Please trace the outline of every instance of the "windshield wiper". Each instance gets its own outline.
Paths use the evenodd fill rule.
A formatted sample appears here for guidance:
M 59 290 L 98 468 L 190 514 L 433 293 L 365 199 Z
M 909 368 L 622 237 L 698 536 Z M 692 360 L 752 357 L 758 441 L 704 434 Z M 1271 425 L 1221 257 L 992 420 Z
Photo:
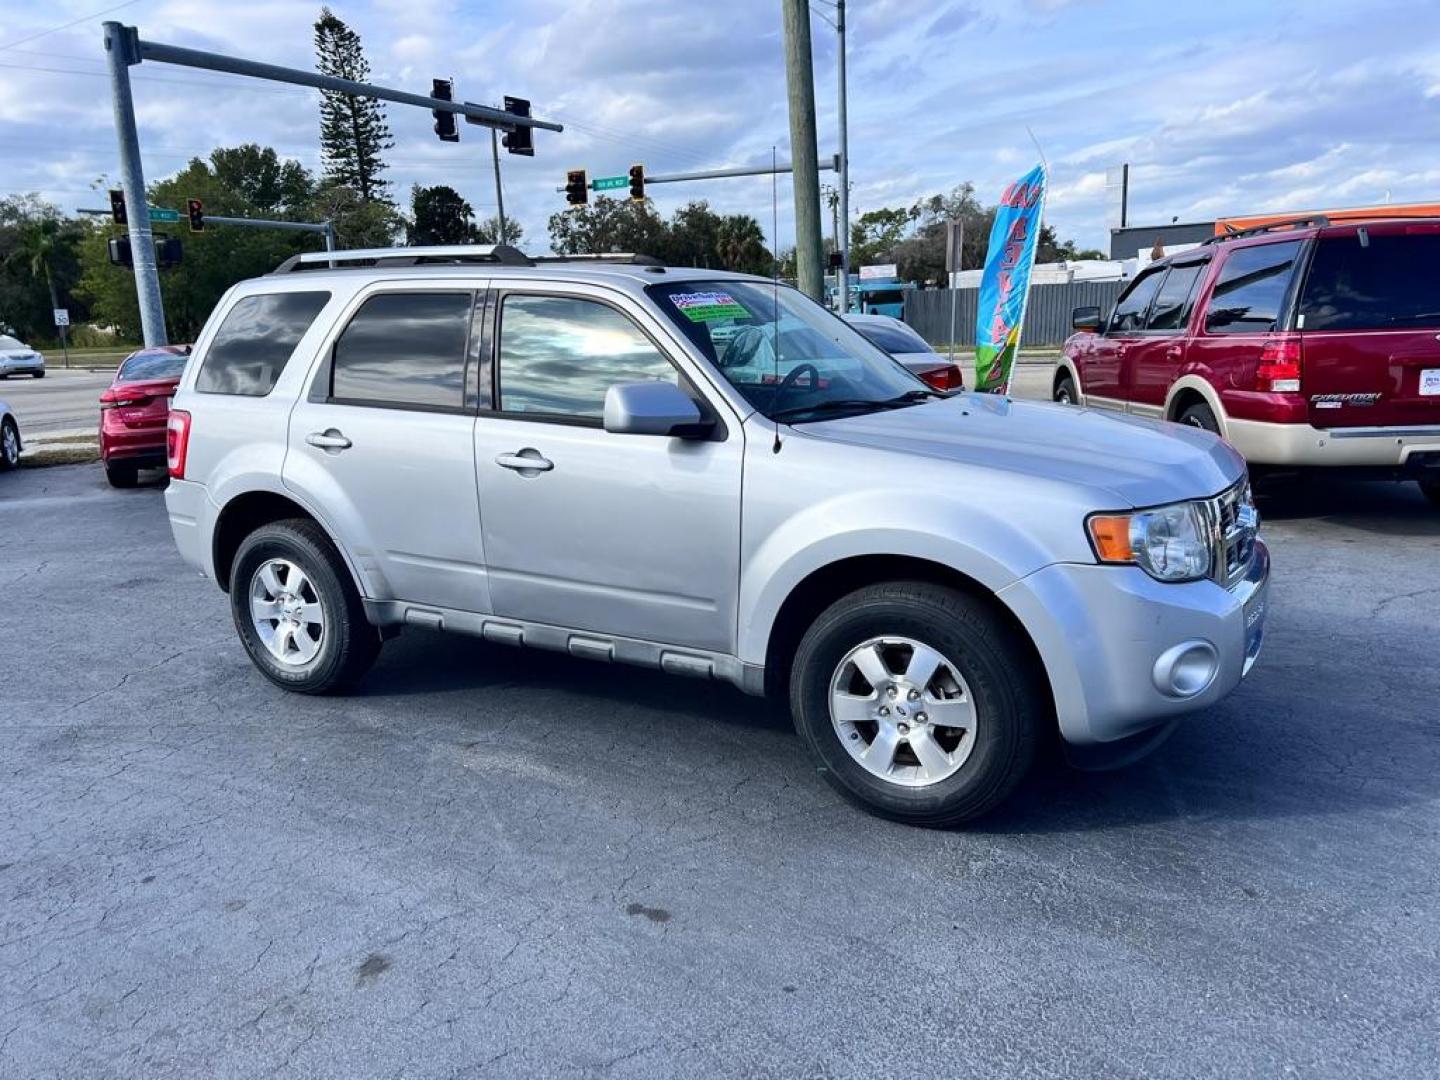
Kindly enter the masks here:
M 900 407 L 906 403 L 899 400 L 851 399 L 832 399 L 813 404 L 791 407 L 767 414 L 771 420 L 781 420 L 810 413 L 825 413 L 858 409 L 890 409 Z
M 887 401 L 898 404 L 916 402 L 929 398 L 943 399 L 949 396 L 944 393 L 930 389 L 914 389 L 906 392 Z

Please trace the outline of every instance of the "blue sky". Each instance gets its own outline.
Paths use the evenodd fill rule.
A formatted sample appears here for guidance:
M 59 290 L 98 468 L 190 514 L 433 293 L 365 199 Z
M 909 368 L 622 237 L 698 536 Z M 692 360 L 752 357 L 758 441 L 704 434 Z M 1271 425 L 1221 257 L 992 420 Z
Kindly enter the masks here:
M 1440 8 L 1431 0 L 1348 2 L 1021 0 L 850 0 L 850 129 L 854 212 L 911 201 L 971 179 L 988 202 L 1037 158 L 1028 125 L 1052 166 L 1048 218 L 1060 232 L 1090 246 L 1106 246 L 1105 168 L 1132 163 L 1132 222 L 1144 223 L 1271 210 L 1440 198 Z M 638 160 L 654 173 L 756 163 L 789 156 L 778 0 L 470 0 L 337 0 L 332 7 L 363 36 L 376 81 L 427 91 L 432 75 L 453 76 L 464 99 L 497 104 L 504 93 L 533 99 L 536 114 L 566 123 L 564 134 L 537 133 L 535 159 L 503 158 L 507 210 L 527 227 L 526 247 L 543 248 L 565 169 L 585 165 L 593 175 L 619 174 Z M 100 17 L 105 0 L 6 0 L 0 27 L 0 194 L 35 191 L 68 208 L 99 204 L 117 167 L 99 24 L 105 16 L 138 26 L 143 37 L 304 67 L 312 66 L 311 27 L 318 3 L 136 0 Z M 318 111 L 312 91 L 148 63 L 133 70 L 147 180 L 162 177 L 215 146 L 256 140 L 318 169 Z M 402 199 L 413 182 L 451 184 L 485 216 L 495 209 L 488 141 L 482 128 L 464 128 L 458 146 L 436 141 L 428 112 L 391 105 L 391 180 Z M 654 189 L 661 212 L 702 197 L 721 210 L 750 212 L 771 232 L 769 178 L 681 184 Z M 835 147 L 834 34 L 818 16 L 813 22 L 821 155 Z M 781 178 L 778 209 L 781 246 L 793 242 L 789 179 Z

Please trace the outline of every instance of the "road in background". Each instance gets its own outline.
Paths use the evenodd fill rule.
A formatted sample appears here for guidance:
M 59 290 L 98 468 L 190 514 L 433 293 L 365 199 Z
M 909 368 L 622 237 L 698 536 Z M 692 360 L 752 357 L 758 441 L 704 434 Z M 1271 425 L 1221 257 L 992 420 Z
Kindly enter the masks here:
M 13 377 L 0 381 L 0 400 L 7 401 L 16 415 L 24 441 L 28 442 L 36 436 L 86 430 L 92 433 L 98 430 L 99 416 L 98 397 L 113 379 L 114 371 L 90 372 L 58 369 L 48 365 L 44 379 Z
M 244 658 L 223 594 L 178 562 L 158 490 L 111 491 L 97 465 L 0 474 L 0 1077 L 56 1077 L 784 1077 L 1415 1077 L 1435 1075 L 1440 869 L 1440 670 L 1432 656 L 1440 517 L 1411 486 L 1326 483 L 1262 504 L 1275 565 L 1266 647 L 1252 675 L 1227 701 L 1192 718 L 1152 758 L 1113 774 L 1042 770 L 1003 811 L 965 831 L 926 831 L 878 821 L 841 802 L 818 777 L 783 713 L 726 686 L 407 629 L 351 697 L 303 698 L 276 690 Z

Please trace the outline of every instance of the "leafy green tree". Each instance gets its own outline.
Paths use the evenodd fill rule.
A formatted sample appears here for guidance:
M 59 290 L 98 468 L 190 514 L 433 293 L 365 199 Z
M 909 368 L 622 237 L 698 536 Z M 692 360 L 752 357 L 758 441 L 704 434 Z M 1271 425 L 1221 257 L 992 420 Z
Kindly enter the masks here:
M 250 206 L 267 214 L 285 217 L 302 215 L 316 192 L 313 177 L 298 161 L 280 158 L 274 149 L 251 144 L 230 148 L 218 148 L 212 151 L 209 159 L 212 172 L 222 185 L 244 198 Z
M 865 212 L 851 225 L 850 264 L 857 269 L 862 266 L 892 261 L 895 248 L 904 237 L 913 220 L 913 212 L 907 208 L 882 208 Z
M 667 248 L 660 254 L 670 265 L 708 268 L 718 266 L 719 236 L 723 219 L 710 209 L 708 202 L 700 200 L 686 204 L 671 216 Z
M 0 324 L 26 341 L 50 340 L 55 334 L 51 309 L 68 306 L 75 321 L 88 317 L 88 308 L 72 294 L 80 275 L 78 248 L 84 229 L 77 221 L 63 218 L 56 208 L 33 195 L 0 198 Z
M 405 222 L 396 209 L 387 202 L 376 200 L 365 202 L 356 191 L 346 185 L 322 185 L 311 204 L 315 220 L 331 220 L 341 248 L 363 248 L 392 246 L 403 233 Z
M 765 274 L 772 272 L 772 259 L 764 244 L 764 237 L 759 223 L 749 215 L 737 214 L 727 216 L 722 219 L 717 232 L 715 249 L 721 268 L 744 273 Z
M 413 245 L 459 244 L 475 242 L 476 230 L 473 208 L 454 188 L 444 185 L 425 187 L 417 184 L 411 188 L 412 216 L 407 226 L 408 244 Z
M 524 231 L 520 223 L 512 217 L 506 218 L 502 237 L 498 215 L 482 220 L 475 228 L 475 242 L 483 244 L 492 244 L 501 243 L 518 246 L 523 239 Z
M 331 91 L 321 91 L 321 148 L 326 183 L 354 188 L 362 202 L 389 202 L 387 191 L 389 184 L 381 177 L 386 167 L 382 155 L 394 146 L 383 105 L 379 101 Z M 327 7 L 322 7 L 320 17 L 314 25 L 314 41 L 317 57 L 317 69 L 322 74 L 359 82 L 369 82 L 370 70 L 359 36 Z
M 553 249 L 560 254 L 593 254 L 617 252 L 652 253 L 667 251 L 668 229 L 649 200 L 638 202 L 600 196 L 584 207 L 558 212 L 549 218 L 549 231 Z
M 553 249 L 563 254 L 593 254 L 611 252 L 634 252 L 654 255 L 675 266 L 709 267 L 763 274 L 771 273 L 771 255 L 765 246 L 763 231 L 755 219 L 747 215 L 718 215 L 703 201 L 692 202 L 676 211 L 668 223 L 659 216 L 650 202 L 619 201 L 602 196 L 584 208 L 556 213 L 548 224 Z

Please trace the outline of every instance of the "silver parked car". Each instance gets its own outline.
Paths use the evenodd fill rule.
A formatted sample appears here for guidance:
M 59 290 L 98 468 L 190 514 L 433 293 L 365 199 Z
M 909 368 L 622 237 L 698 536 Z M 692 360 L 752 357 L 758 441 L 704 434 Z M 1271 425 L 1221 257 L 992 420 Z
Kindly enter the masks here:
M 1179 717 L 1227 695 L 1248 671 L 1260 648 L 1269 562 L 1240 456 L 1207 432 L 994 396 L 944 394 L 927 387 L 837 317 L 795 291 L 751 276 L 664 267 L 651 260 L 534 261 L 509 248 L 416 248 L 295 256 L 272 275 L 238 284 L 219 303 L 195 346 L 170 412 L 168 514 L 181 555 L 227 591 L 239 637 L 260 672 L 279 685 L 305 694 L 338 691 L 360 679 L 390 635 L 413 626 L 733 683 L 749 693 L 783 695 L 824 777 L 870 810 L 925 825 L 969 820 L 1004 799 L 1052 732 L 1089 763 L 1134 756 L 1156 742 Z
M 45 372 L 45 363 L 43 354 L 25 345 L 13 336 L 0 334 L 0 378 L 22 374 L 43 379 Z
M 20 455 L 23 448 L 17 419 L 7 403 L 0 399 L 0 470 L 14 469 L 18 465 Z
M 841 317 L 871 342 L 889 354 L 929 385 L 940 390 L 963 390 L 963 372 L 958 366 L 939 354 L 909 325 L 889 315 L 860 313 L 847 313 Z

